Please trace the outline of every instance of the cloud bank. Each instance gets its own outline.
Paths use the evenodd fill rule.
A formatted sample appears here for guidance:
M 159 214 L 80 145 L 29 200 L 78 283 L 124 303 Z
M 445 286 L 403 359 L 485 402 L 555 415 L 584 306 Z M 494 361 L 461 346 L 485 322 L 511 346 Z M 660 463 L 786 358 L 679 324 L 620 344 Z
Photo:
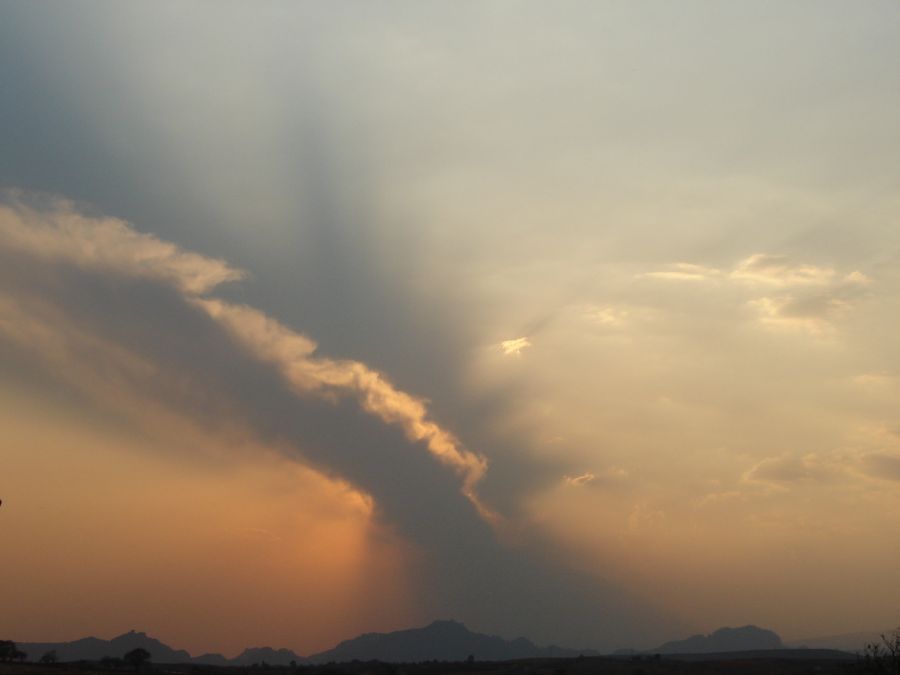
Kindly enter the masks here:
M 541 533 L 528 533 L 483 502 L 476 489 L 487 474 L 488 459 L 464 447 L 455 435 L 433 420 L 425 401 L 399 389 L 383 374 L 358 361 L 320 356 L 316 342 L 256 309 L 210 295 L 222 284 L 247 278 L 246 274 L 222 261 L 189 252 L 155 237 L 141 234 L 122 221 L 83 215 L 66 201 L 55 199 L 43 210 L 19 194 L 10 194 L 0 210 L 0 257 L 29 266 L 35 278 L 12 271 L 1 289 L 5 311 L 0 336 L 49 365 L 52 371 L 104 407 L 151 427 L 163 425 L 187 440 L 195 424 L 221 426 L 224 432 L 262 439 L 345 479 L 374 497 L 377 512 L 428 553 L 428 581 L 439 590 L 425 605 L 437 617 L 449 613 L 491 630 L 587 644 L 605 644 L 661 624 L 642 603 L 594 579 L 564 570 L 543 547 Z M 465 501 L 454 500 L 447 481 L 397 446 L 392 454 L 385 444 L 423 448 L 431 458 L 457 476 Z M 403 436 L 387 435 L 354 416 L 345 401 Z M 292 402 L 279 393 L 279 381 L 288 389 Z M 147 330 L 166 337 L 161 346 Z M 230 411 L 225 422 L 215 422 L 224 411 Z M 65 291 L 52 279 L 60 274 Z M 207 401 L 215 389 L 220 400 Z

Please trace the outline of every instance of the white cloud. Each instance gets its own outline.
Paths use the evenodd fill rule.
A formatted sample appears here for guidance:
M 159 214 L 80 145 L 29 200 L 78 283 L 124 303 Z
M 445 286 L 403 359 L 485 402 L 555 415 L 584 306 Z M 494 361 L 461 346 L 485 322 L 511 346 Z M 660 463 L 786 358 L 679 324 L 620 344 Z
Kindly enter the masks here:
M 872 280 L 858 269 L 842 274 L 830 267 L 792 263 L 787 256 L 757 253 L 741 260 L 730 271 L 686 263 L 674 263 L 663 270 L 646 273 L 638 276 L 668 281 L 725 282 L 751 296 L 746 302 L 763 326 L 773 329 L 797 330 L 820 336 L 830 331 L 836 320 L 849 311 L 865 293 Z
M 679 262 L 668 265 L 666 269 L 658 271 L 645 273 L 637 276 L 674 281 L 694 281 L 696 282 L 714 280 L 721 276 L 722 272 L 718 269 L 690 263 Z
M 829 285 L 836 277 L 836 271 L 832 268 L 819 267 L 814 265 L 804 264 L 799 265 L 791 264 L 787 256 L 759 253 L 754 254 L 739 262 L 729 274 L 730 279 L 746 283 L 755 283 L 776 286 Z

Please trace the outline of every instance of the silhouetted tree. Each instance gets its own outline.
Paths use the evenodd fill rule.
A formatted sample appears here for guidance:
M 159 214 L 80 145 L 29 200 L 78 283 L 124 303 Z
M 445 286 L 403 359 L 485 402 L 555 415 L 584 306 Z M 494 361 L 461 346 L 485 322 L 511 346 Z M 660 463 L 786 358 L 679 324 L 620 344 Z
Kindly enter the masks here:
M 58 659 L 58 655 L 56 650 L 51 650 L 42 655 L 39 662 L 42 664 L 53 664 L 57 663 Z
M 14 654 L 17 650 L 14 641 L 0 640 L 0 661 L 10 661 L 14 659 Z
M 0 643 L 0 661 L 15 661 L 13 660 L 23 661 L 27 658 L 27 654 L 17 648 L 16 644 L 12 641 L 2 640 Z
M 900 627 L 891 634 L 881 636 L 881 642 L 868 644 L 864 651 L 864 663 L 867 671 L 881 675 L 900 675 Z
M 151 654 L 146 650 L 140 647 L 138 647 L 126 653 L 123 657 L 124 661 L 132 665 L 137 671 L 145 663 L 149 661 Z

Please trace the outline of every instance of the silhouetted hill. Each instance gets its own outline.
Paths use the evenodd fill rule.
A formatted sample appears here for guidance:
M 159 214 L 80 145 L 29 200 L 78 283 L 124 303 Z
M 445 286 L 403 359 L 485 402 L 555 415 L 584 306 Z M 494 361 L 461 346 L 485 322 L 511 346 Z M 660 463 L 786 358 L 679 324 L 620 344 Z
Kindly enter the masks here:
M 862 652 L 868 644 L 881 643 L 881 635 L 891 634 L 891 631 L 883 631 L 877 632 L 869 631 L 817 637 L 791 641 L 787 645 L 795 647 L 804 647 L 814 649 L 832 649 L 850 652 Z
M 780 649 L 727 652 L 683 654 L 668 654 L 665 658 L 672 661 L 695 662 L 762 661 L 780 662 L 791 661 L 821 661 L 836 662 L 857 661 L 857 656 L 852 653 L 833 649 L 781 648 Z
M 27 654 L 28 660 L 37 660 L 48 651 L 55 650 L 60 661 L 99 660 L 105 657 L 121 658 L 124 654 L 138 647 L 145 649 L 151 654 L 151 661 L 158 663 L 187 663 L 191 661 L 190 654 L 184 650 L 175 650 L 142 632 L 131 631 L 110 640 L 104 640 L 93 637 L 84 638 L 70 642 L 54 643 L 21 643 L 17 647 Z
M 237 658 L 229 659 L 219 653 L 209 653 L 193 658 L 187 651 L 174 649 L 142 632 L 131 631 L 110 640 L 106 640 L 90 637 L 69 642 L 55 643 L 19 643 L 18 648 L 25 652 L 29 661 L 37 661 L 44 654 L 51 650 L 55 650 L 60 662 L 87 661 L 98 661 L 106 657 L 122 658 L 125 653 L 139 647 L 149 651 L 152 663 L 185 664 L 192 663 L 205 665 L 220 666 L 236 665 L 241 666 L 266 663 L 270 665 L 288 665 L 293 661 L 300 663 L 306 660 L 286 648 L 277 650 L 267 647 L 246 648 Z
M 313 663 L 344 662 L 355 660 L 366 661 L 371 660 L 412 663 L 432 660 L 447 661 L 463 661 L 470 655 L 480 661 L 505 660 L 542 657 L 572 657 L 580 655 L 594 655 L 598 652 L 567 649 L 554 646 L 540 647 L 524 638 L 510 640 L 469 631 L 463 624 L 453 621 L 435 621 L 427 626 L 388 633 L 370 633 L 342 642 L 333 649 L 310 656 L 309 661 Z
M 738 628 L 721 628 L 708 635 L 695 635 L 683 640 L 668 642 L 651 651 L 662 654 L 702 654 L 732 652 L 745 652 L 763 650 L 778 650 L 784 647 L 780 637 L 775 632 L 749 625 Z
M 228 661 L 229 665 L 238 665 L 243 666 L 256 664 L 281 665 L 289 665 L 292 661 L 300 663 L 306 660 L 289 649 L 280 649 L 276 650 L 269 647 L 256 647 L 246 649 L 238 656 Z
M 456 621 L 435 621 L 427 626 L 388 633 L 369 633 L 342 642 L 332 649 L 304 658 L 290 650 L 265 647 L 248 648 L 232 660 L 214 652 L 192 658 L 186 650 L 176 650 L 142 632 L 131 631 L 109 640 L 92 637 L 62 643 L 18 643 L 18 647 L 27 654 L 28 661 L 36 661 L 49 650 L 56 650 L 60 662 L 98 661 L 106 657 L 120 658 L 127 652 L 139 647 L 149 651 L 153 664 L 201 664 L 211 666 L 247 666 L 255 664 L 287 667 L 293 660 L 299 664 L 347 663 L 353 660 L 414 663 L 429 661 L 464 661 L 471 655 L 478 661 L 586 657 L 600 656 L 597 651 L 569 649 L 556 646 L 539 647 L 524 637 L 513 640 L 473 632 Z M 853 655 L 824 649 L 788 649 L 776 633 L 752 625 L 739 628 L 722 628 L 709 635 L 696 635 L 684 640 L 668 642 L 643 655 L 657 653 L 679 659 L 708 660 L 705 655 L 716 655 L 720 658 L 758 658 L 839 660 Z M 822 642 L 839 642 L 838 638 L 847 638 L 848 642 L 870 637 L 874 634 L 855 634 L 803 641 L 810 647 L 820 647 Z M 617 657 L 641 657 L 641 653 L 633 650 L 618 650 Z
M 191 663 L 214 666 L 225 666 L 230 665 L 230 660 L 221 654 L 219 653 L 206 653 L 191 659 Z

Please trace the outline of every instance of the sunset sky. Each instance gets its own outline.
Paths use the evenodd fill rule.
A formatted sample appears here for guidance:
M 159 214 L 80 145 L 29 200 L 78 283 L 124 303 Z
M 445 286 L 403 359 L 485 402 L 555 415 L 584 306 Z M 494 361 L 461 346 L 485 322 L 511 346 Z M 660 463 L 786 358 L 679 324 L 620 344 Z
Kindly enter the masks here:
M 895 0 L 722 1 L 148 2 L 0 2 L 0 629 L 0 638 L 47 642 L 141 630 L 195 654 L 269 644 L 308 654 L 365 631 L 388 631 L 452 617 L 481 632 L 578 647 L 643 647 L 728 625 L 758 624 L 791 639 L 896 627 L 900 622 L 900 8 Z

